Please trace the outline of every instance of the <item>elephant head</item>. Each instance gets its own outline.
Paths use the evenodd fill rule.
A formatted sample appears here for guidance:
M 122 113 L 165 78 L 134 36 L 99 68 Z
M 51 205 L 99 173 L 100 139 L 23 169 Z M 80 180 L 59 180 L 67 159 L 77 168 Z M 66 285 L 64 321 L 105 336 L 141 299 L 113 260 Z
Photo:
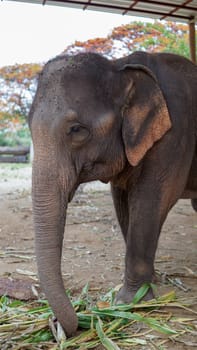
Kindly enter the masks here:
M 112 181 L 116 178 L 124 178 L 125 169 L 132 168 L 139 164 L 153 144 L 161 138 L 171 126 L 166 104 L 155 77 L 146 67 L 138 65 L 123 65 L 120 61 L 110 61 L 96 54 L 78 54 L 74 57 L 62 56 L 58 57 L 46 64 L 40 76 L 37 90 L 29 116 L 29 122 L 34 146 L 33 179 L 32 189 L 36 250 L 38 269 L 41 285 L 57 318 L 68 336 L 74 334 L 77 328 L 77 317 L 69 300 L 65 293 L 61 273 L 61 256 L 67 205 L 72 198 L 76 189 L 80 183 L 95 180 L 106 182 Z

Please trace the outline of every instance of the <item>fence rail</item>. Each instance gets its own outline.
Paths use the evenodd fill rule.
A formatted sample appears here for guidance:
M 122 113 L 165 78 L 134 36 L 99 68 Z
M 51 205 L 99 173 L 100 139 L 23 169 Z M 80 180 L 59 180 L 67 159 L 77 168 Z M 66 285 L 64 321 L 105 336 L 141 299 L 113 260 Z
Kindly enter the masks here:
M 25 163 L 29 161 L 29 159 L 30 147 L 28 146 L 9 147 L 2 147 L 1 145 L 0 150 L 0 163 Z

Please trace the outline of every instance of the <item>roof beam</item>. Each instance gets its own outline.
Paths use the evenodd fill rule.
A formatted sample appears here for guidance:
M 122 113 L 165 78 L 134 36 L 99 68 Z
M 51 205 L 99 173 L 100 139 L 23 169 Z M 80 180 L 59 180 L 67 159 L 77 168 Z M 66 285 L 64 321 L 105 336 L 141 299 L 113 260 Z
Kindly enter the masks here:
M 96 7 L 101 9 L 112 9 L 120 11 L 124 14 L 126 9 L 125 8 L 125 7 L 117 5 L 109 5 L 97 2 L 91 2 L 85 3 L 84 1 L 62 0 L 55 0 L 54 2 L 62 4 L 67 3 L 73 5 L 85 5 L 87 9 L 88 8 Z M 164 13 L 158 11 L 141 9 L 136 9 L 132 7 L 130 8 L 128 8 L 127 12 L 135 12 L 137 16 L 137 14 L 146 14 L 151 16 L 151 14 L 155 15 L 161 18 L 162 17 L 164 16 Z M 181 15 L 177 15 L 172 13 L 170 16 L 170 17 L 182 20 L 181 19 L 189 21 L 191 19 L 189 16 Z M 47 4 L 47 0 L 46 1 L 45 3 Z
M 147 0 L 138 0 L 137 2 L 145 3 L 145 4 L 149 3 L 155 5 L 161 5 L 163 7 L 176 7 L 178 9 L 184 9 L 189 10 L 196 11 L 196 7 L 188 6 L 186 5 L 192 2 L 192 0 L 188 0 L 184 2 L 185 3 L 178 5 L 180 4 L 176 4 L 176 5 L 169 2 L 166 2 L 164 3 L 160 1 L 149 0 L 145 1 Z
M 88 2 L 85 6 L 84 4 L 83 10 L 87 10 L 86 9 L 91 2 L 91 0 L 88 0 Z
M 123 15 L 128 14 L 126 13 L 130 11 L 128 10 L 132 10 L 135 5 L 140 1 L 137 0 L 135 1 L 134 2 L 134 3 L 130 5 L 128 9 L 124 9 L 126 10 L 122 13 Z
M 190 4 L 192 0 L 188 0 L 186 1 L 181 5 L 176 5 L 173 10 L 169 12 L 170 13 L 165 15 L 160 19 L 163 20 L 167 17 L 173 15 L 177 10 L 182 9 L 186 9 L 190 8 L 184 5 L 187 5 L 189 2 Z M 194 8 L 190 9 L 193 10 L 197 10 Z
M 195 11 L 197 10 L 195 7 L 189 6 L 185 6 L 188 4 L 193 0 L 188 0 L 186 1 L 182 4 L 176 4 L 176 5 L 169 2 L 166 2 L 164 3 L 160 1 L 148 0 L 147 1 L 143 0 L 137 0 L 139 1 L 134 1 L 134 2 L 129 8 L 124 11 L 123 15 L 125 15 L 129 10 L 134 9 L 132 10 L 136 11 L 135 7 L 139 2 L 142 3 L 146 4 L 148 3 L 152 5 L 159 5 L 163 7 L 171 7 L 173 8 L 170 14 L 172 14 L 176 11 L 180 9 L 184 9 L 188 10 Z M 168 16 L 168 14 L 167 13 L 164 17 Z

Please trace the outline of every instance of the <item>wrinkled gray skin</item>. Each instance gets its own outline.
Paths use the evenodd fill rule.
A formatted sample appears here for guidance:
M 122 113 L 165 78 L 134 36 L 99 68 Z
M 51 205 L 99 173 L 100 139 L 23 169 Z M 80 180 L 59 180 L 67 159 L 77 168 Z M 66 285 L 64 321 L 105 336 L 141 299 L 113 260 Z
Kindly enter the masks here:
M 65 295 L 60 266 L 67 204 L 72 198 L 79 184 L 94 180 L 99 180 L 111 183 L 113 198 L 118 220 L 124 237 L 126 248 L 124 285 L 117 296 L 117 302 L 130 302 L 136 291 L 142 283 L 152 281 L 154 277 L 154 259 L 158 240 L 162 225 L 170 209 L 180 197 L 193 198 L 193 208 L 197 207 L 197 150 L 196 146 L 197 130 L 197 67 L 189 61 L 176 55 L 164 54 L 149 54 L 137 52 L 127 57 L 114 61 L 110 61 L 96 54 L 80 54 L 74 57 L 61 56 L 47 63 L 40 76 L 37 92 L 30 113 L 29 120 L 34 146 L 33 177 L 33 211 L 36 241 L 36 252 L 39 275 L 42 287 L 55 314 L 68 336 L 74 334 L 77 328 L 77 318 L 69 300 Z M 149 291 L 148 298 L 153 295 Z

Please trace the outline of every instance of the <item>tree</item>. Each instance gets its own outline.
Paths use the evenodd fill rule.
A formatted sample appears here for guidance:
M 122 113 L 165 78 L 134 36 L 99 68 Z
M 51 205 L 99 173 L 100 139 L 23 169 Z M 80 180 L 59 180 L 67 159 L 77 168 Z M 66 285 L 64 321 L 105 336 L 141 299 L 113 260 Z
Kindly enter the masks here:
M 36 90 L 37 82 L 37 76 L 41 69 L 41 65 L 37 64 L 28 64 L 7 66 L 0 69 L 0 111 L 14 115 L 21 115 L 27 117 L 31 103 Z

